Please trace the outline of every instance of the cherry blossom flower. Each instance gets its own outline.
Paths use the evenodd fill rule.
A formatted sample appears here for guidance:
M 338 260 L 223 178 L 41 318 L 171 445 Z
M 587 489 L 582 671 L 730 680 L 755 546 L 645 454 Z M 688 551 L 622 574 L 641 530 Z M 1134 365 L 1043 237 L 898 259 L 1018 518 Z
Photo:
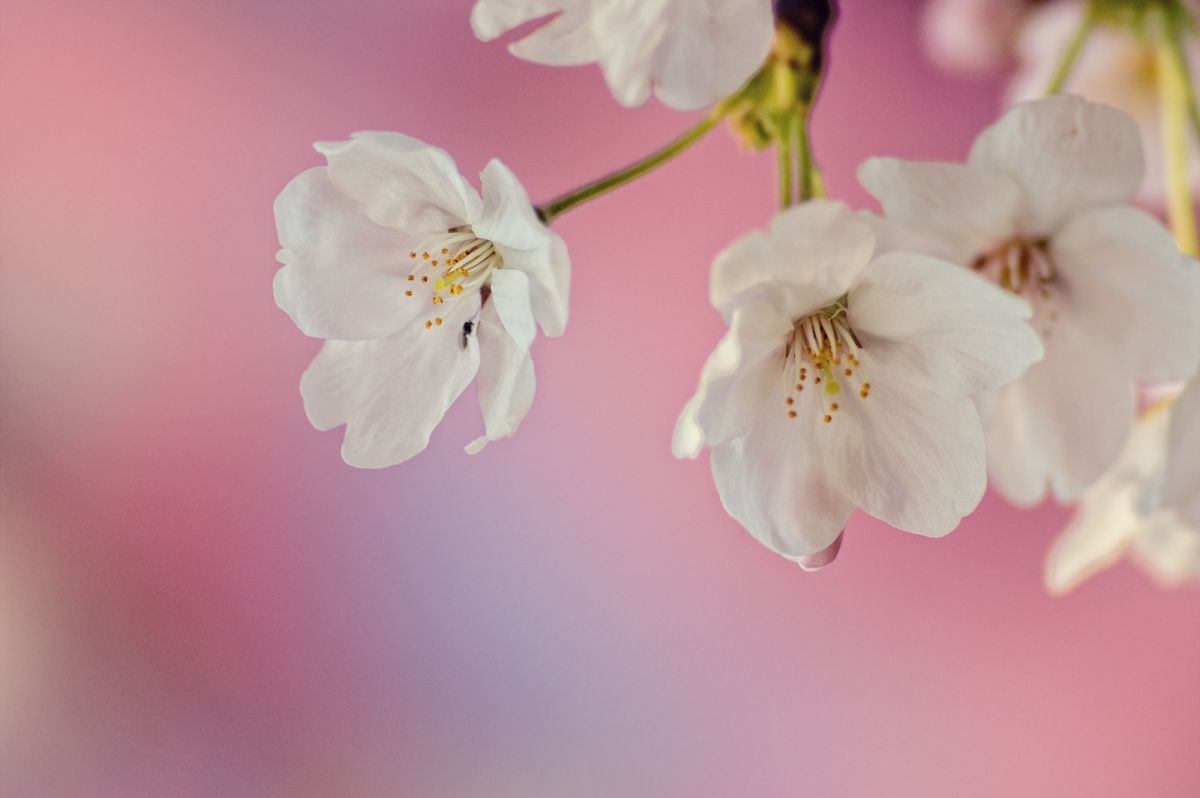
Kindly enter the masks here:
M 1132 116 L 1140 131 L 1146 160 L 1146 176 L 1137 196 L 1142 201 L 1162 204 L 1165 192 L 1162 119 L 1156 60 L 1152 42 L 1128 28 L 1100 23 L 1090 34 L 1065 84 L 1065 91 L 1119 109 Z M 1016 49 L 1019 66 L 1006 92 L 1010 105 L 1042 96 L 1069 42 L 1082 23 L 1088 4 L 1082 0 L 1061 0 L 1043 6 L 1030 13 L 1018 36 Z M 1200 187 L 1200 152 L 1189 136 L 1189 167 L 1192 184 Z M 1200 48 L 1193 37 L 1188 37 L 1187 44 L 1193 80 L 1200 81 Z
M 275 202 L 282 267 L 275 277 L 275 301 L 306 335 L 328 339 L 301 379 L 301 391 L 309 421 L 322 431 L 346 424 L 342 455 L 350 465 L 374 469 L 400 463 L 421 452 L 449 406 L 475 377 L 487 433 L 467 447 L 471 453 L 514 432 L 532 404 L 535 382 L 530 350 L 537 323 L 548 336 L 562 335 L 567 318 L 569 263 L 564 243 L 538 220 L 523 187 L 504 164 L 493 159 L 481 173 L 482 197 L 458 172 L 452 159 L 444 151 L 398 133 L 366 132 L 345 141 L 316 144 L 329 166 L 309 169 L 290 182 Z
M 514 56 L 555 67 L 598 62 L 616 99 L 625 106 L 644 105 L 653 91 L 665 105 L 680 110 L 693 110 L 715 103 L 736 91 L 762 66 L 770 50 L 773 34 L 773 17 L 771 0 L 477 0 L 470 20 L 478 38 L 487 42 L 532 19 L 554 15 L 549 21 L 509 47 Z
M 711 299 L 731 328 L 703 367 L 697 391 L 678 419 L 673 448 L 678 457 L 695 457 L 703 447 L 711 447 L 713 476 L 727 511 L 765 545 L 804 566 L 813 567 L 831 560 L 847 520 L 855 507 L 908 532 L 934 537 L 949 533 L 980 501 L 986 482 L 985 438 L 973 395 L 1015 379 L 1041 355 L 1041 343 L 1026 321 L 1031 312 L 1027 303 L 958 268 L 928 256 L 896 253 L 874 258 L 875 237 L 870 226 L 838 202 L 814 201 L 778 214 L 767 231 L 748 234 L 715 259 Z
M 922 35 L 926 51 L 939 67 L 948 71 L 971 73 L 993 70 L 1002 67 L 1011 59 L 1014 42 L 1021 19 L 1030 4 L 1029 0 L 931 0 L 925 6 L 922 16 Z
M 1180 253 L 1168 232 L 1152 217 L 1128 205 L 1143 169 L 1138 130 L 1126 114 L 1067 95 L 1019 105 L 978 136 L 966 165 L 870 159 L 859 170 L 860 181 L 880 201 L 890 221 L 938 243 L 934 250 L 1033 303 L 1033 324 L 1044 340 L 1047 355 L 1024 376 L 987 401 L 989 460 L 995 485 L 1013 502 L 1028 505 L 1042 500 L 1048 485 L 1060 502 L 1072 501 L 1118 458 L 1135 416 L 1135 383 L 1183 380 L 1195 373 L 1200 357 L 1200 266 Z
M 1196 454 L 1200 448 L 1200 382 L 1194 382 L 1168 412 L 1163 404 L 1151 409 L 1137 422 L 1120 458 L 1082 497 L 1074 518 L 1053 546 L 1046 561 L 1046 584 L 1052 592 L 1065 593 L 1126 555 L 1165 587 L 1200 578 L 1200 474 Z

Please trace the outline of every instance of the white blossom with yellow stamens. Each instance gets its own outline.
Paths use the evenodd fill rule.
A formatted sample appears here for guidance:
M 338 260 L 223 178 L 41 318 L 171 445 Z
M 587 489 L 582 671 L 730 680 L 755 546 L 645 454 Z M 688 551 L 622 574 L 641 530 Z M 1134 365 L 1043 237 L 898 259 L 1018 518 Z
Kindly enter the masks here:
M 285 188 L 274 204 L 283 264 L 275 279 L 275 300 L 305 334 L 329 340 L 300 380 L 305 409 L 313 426 L 324 430 L 346 425 L 342 456 L 351 465 L 376 469 L 402 462 L 421 452 L 450 405 L 476 376 L 486 433 L 467 447 L 477 453 L 487 442 L 512 435 L 532 404 L 535 384 L 530 348 L 539 325 L 547 336 L 561 335 L 566 325 L 570 267 L 565 244 L 538 219 L 521 184 L 503 164 L 493 159 L 481 173 L 482 196 L 461 176 L 447 153 L 399 133 L 357 133 L 348 141 L 316 144 L 329 165 L 304 171 Z
M 988 451 L 993 483 L 1011 500 L 1023 506 L 1041 501 L 1049 488 L 1060 502 L 1073 501 L 1117 459 L 1134 421 L 1136 384 L 1181 381 L 1196 373 L 1200 357 L 1200 266 L 1181 253 L 1159 221 L 1129 204 L 1142 177 L 1143 162 L 1137 127 L 1125 113 L 1071 95 L 1025 103 L 1011 110 L 977 137 L 966 165 L 871 158 L 858 170 L 861 183 L 882 203 L 888 221 L 932 242 L 931 249 L 1032 302 L 1033 324 L 1045 343 L 1046 357 L 1019 380 L 988 399 Z
M 691 457 L 711 446 L 713 475 L 726 509 L 766 546 L 808 568 L 829 562 L 854 507 L 906 531 L 934 537 L 948 533 L 975 507 L 984 493 L 986 465 L 983 428 L 972 397 L 1016 378 L 1043 353 L 1040 342 L 1027 323 L 1029 304 L 952 265 L 928 256 L 896 253 L 875 257 L 875 236 L 870 225 L 839 203 L 815 200 L 777 215 L 768 232 L 749 233 L 716 258 L 711 299 L 731 327 L 702 370 L 699 387 L 679 418 L 673 443 L 676 456 Z

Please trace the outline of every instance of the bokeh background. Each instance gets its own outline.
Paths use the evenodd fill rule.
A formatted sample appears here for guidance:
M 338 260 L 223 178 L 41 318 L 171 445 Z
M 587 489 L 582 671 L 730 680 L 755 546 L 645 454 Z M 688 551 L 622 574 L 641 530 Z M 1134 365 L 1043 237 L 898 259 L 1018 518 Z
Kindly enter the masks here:
M 625 111 L 612 101 L 596 69 L 541 69 L 471 37 L 468 0 L 59 0 L 4 0 L 0 15 L 0 795 L 18 798 L 178 796 L 612 798 L 616 796 L 1194 796 L 1200 793 L 1200 594 L 1163 592 L 1123 565 L 1059 600 L 1042 591 L 1042 557 L 1065 511 L 1018 512 L 992 497 L 947 540 L 920 540 L 856 516 L 837 565 L 808 576 L 758 545 L 721 510 L 705 463 L 673 460 L 669 433 L 722 324 L 705 300 L 712 254 L 774 210 L 774 159 L 742 153 L 723 131 L 654 176 L 570 214 L 559 224 L 575 260 L 572 319 L 566 338 L 537 343 L 538 399 L 519 436 L 470 459 L 461 449 L 482 428 L 471 394 L 454 409 L 423 458 L 383 472 L 357 472 L 339 461 L 340 434 L 312 431 L 302 412 L 297 379 L 319 344 L 300 335 L 271 299 L 276 244 L 271 201 L 291 176 L 321 161 L 309 144 L 363 129 L 399 130 L 446 147 L 469 175 L 499 155 L 542 200 L 657 147 L 692 121 L 659 107 Z M 864 207 L 853 169 L 868 154 L 958 159 L 998 107 L 1001 82 L 943 78 L 919 52 L 915 1 L 845 0 L 814 137 L 833 194 Z

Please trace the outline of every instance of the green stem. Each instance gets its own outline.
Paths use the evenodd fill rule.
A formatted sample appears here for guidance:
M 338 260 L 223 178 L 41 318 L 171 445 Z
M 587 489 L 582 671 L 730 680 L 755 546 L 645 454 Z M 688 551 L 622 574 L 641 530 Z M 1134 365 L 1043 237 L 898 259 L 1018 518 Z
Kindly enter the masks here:
M 1184 43 L 1179 25 L 1172 24 L 1167 33 L 1172 58 L 1176 72 L 1182 82 L 1186 95 L 1186 108 L 1194 139 L 1200 144 L 1200 110 Z
M 806 201 L 815 197 L 818 193 L 817 184 L 817 170 L 812 150 L 809 128 L 809 123 L 811 106 L 805 105 L 798 107 L 792 125 L 798 132 L 797 146 L 800 158 L 800 201 Z
M 781 137 L 777 140 L 776 145 L 778 153 L 780 202 L 780 208 L 785 209 L 791 206 L 794 200 L 795 167 L 793 155 L 794 151 L 792 144 L 793 135 L 790 129 L 792 127 L 789 122 Z
M 1059 62 L 1045 91 L 1047 97 L 1061 92 L 1090 35 L 1096 26 L 1096 16 L 1094 8 L 1089 7 L 1081 24 L 1070 41 Z
M 535 208 L 540 218 L 547 224 L 568 211 L 636 179 L 652 171 L 687 150 L 719 124 L 729 111 L 729 104 L 723 103 L 714 107 L 698 124 L 664 147 L 648 156 L 622 169 L 565 194 Z
M 1156 75 L 1159 89 L 1162 118 L 1165 175 L 1167 188 L 1167 208 L 1171 226 L 1180 249 L 1191 256 L 1198 254 L 1195 214 L 1188 163 L 1188 120 L 1190 108 L 1194 103 L 1194 97 L 1189 89 L 1190 79 L 1184 70 L 1187 61 L 1181 62 L 1175 57 L 1174 36 L 1169 33 L 1156 49 L 1157 65 Z

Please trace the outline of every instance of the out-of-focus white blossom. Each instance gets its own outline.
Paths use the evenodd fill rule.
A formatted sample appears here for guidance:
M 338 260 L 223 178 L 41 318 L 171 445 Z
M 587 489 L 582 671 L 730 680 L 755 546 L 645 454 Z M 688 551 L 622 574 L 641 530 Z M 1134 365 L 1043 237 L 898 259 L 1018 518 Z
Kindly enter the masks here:
M 1046 566 L 1046 583 L 1052 592 L 1063 593 L 1127 555 L 1162 585 L 1173 586 L 1200 578 L 1200 381 L 1194 381 L 1169 410 L 1160 404 L 1137 422 L 1120 458 L 1082 497 L 1075 516 L 1051 549 Z
M 771 0 L 477 0 L 470 20 L 478 38 L 489 41 L 524 23 L 553 14 L 551 19 L 509 47 L 514 55 L 534 62 L 558 66 L 598 63 L 617 101 L 627 106 L 642 105 L 654 92 L 666 106 L 687 111 L 713 104 L 737 90 L 762 66 L 770 50 L 774 23 Z
M 1030 4 L 1029 0 L 929 0 L 922 13 L 922 35 L 926 51 L 932 60 L 941 68 L 952 72 L 975 73 L 998 69 L 1011 61 L 1014 42 L 1022 17 Z
M 1135 416 L 1137 383 L 1180 381 L 1196 373 L 1200 353 L 1200 266 L 1179 252 L 1171 236 L 1156 219 L 1128 205 L 1141 179 L 1143 165 L 1137 127 L 1125 113 L 1071 96 L 1060 96 L 1016 106 L 977 138 L 966 165 L 871 159 L 859 171 L 861 182 L 881 203 L 889 220 L 935 242 L 934 250 L 1028 300 L 1034 307 L 1033 325 L 1045 342 L 1046 356 L 1020 379 L 986 400 L 990 470 L 996 486 L 1015 503 L 1037 503 L 1049 487 L 1060 501 L 1073 501 L 1118 458 Z

